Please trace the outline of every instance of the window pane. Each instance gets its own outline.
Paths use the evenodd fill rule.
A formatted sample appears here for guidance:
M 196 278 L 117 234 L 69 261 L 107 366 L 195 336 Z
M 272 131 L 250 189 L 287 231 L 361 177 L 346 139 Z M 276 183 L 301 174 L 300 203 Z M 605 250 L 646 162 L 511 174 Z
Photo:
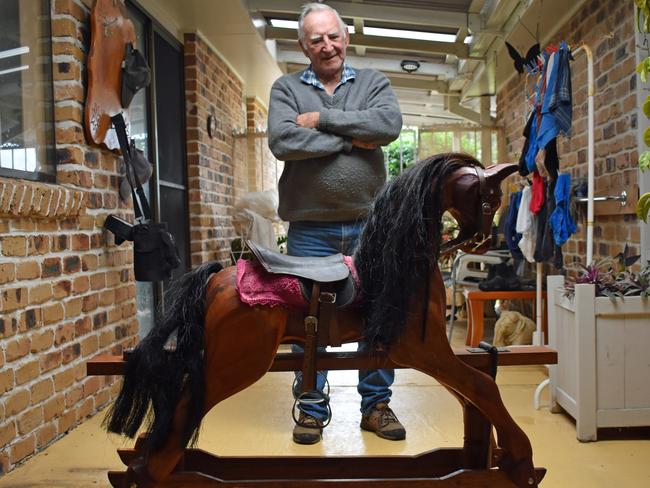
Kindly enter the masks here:
M 1 0 L 0 5 L 0 147 L 2 151 L 1 167 L 13 170 L 52 174 L 53 170 L 51 153 L 53 145 L 51 58 L 51 46 L 49 4 L 48 0 Z M 12 172 L 2 172 L 3 175 L 12 175 Z

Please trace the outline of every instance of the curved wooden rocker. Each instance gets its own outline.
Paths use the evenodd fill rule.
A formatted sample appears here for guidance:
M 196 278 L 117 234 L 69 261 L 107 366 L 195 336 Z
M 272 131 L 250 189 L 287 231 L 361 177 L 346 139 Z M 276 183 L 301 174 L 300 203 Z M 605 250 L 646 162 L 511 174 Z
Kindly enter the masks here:
M 260 458 L 215 458 L 199 450 L 184 449 L 195 438 L 202 418 L 214 405 L 258 381 L 269 369 L 300 369 L 296 361 L 277 366 L 276 353 L 281 342 L 305 342 L 303 316 L 294 309 L 243 305 L 236 289 L 236 270 L 209 263 L 183 276 L 166 299 L 166 313 L 162 322 L 138 345 L 125 363 L 123 387 L 106 421 L 111 432 L 134 436 L 149 412 L 148 434 L 137 441 L 135 449 L 120 453 L 128 468 L 127 473 L 111 473 L 112 486 L 273 487 L 330 487 L 337 476 L 335 487 L 354 487 L 535 487 L 546 471 L 534 468 L 530 441 L 507 412 L 493 378 L 468 363 L 489 371 L 487 359 L 463 358 L 453 353 L 445 334 L 445 288 L 436 260 L 441 252 L 461 248 L 475 253 L 486 250 L 493 216 L 501 201 L 500 181 L 516 170 L 516 165 L 502 164 L 483 169 L 475 159 L 463 154 L 443 154 L 423 160 L 386 185 L 378 196 L 369 215 L 354 260 L 362 285 L 363 306 L 337 312 L 341 342 L 355 342 L 362 338 L 383 347 L 385 353 L 362 357 L 323 357 L 318 368 L 343 369 L 381 365 L 414 368 L 435 378 L 459 400 L 464 409 L 465 437 L 464 449 L 432 451 L 416 457 L 346 458 Z M 460 224 L 460 235 L 441 249 L 439 228 L 443 211 L 449 211 Z M 490 451 L 491 424 L 496 430 L 499 446 Z M 176 333 L 175 348 L 169 349 L 168 341 Z

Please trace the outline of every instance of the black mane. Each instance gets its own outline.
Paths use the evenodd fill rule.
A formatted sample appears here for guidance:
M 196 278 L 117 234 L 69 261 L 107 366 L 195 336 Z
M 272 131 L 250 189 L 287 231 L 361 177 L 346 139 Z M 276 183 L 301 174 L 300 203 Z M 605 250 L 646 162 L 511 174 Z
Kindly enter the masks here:
M 442 213 L 441 202 L 443 185 L 448 175 L 460 167 L 480 165 L 473 157 L 464 154 L 448 153 L 430 157 L 415 164 L 386 184 L 378 194 L 368 215 L 354 259 L 356 268 L 361 282 L 365 323 L 364 335 L 371 343 L 392 344 L 400 335 L 406 322 L 413 295 L 423 289 L 419 286 L 427 279 L 430 266 L 436 266 L 439 255 L 441 234 L 440 229 Z

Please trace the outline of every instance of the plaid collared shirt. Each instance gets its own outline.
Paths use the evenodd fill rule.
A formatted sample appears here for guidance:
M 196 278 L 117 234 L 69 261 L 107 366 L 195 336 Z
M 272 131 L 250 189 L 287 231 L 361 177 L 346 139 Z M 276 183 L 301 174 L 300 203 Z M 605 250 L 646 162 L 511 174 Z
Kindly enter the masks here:
M 305 83 L 313 86 L 322 90 L 325 90 L 325 88 L 318 78 L 316 74 L 313 70 L 310 64 L 309 67 L 303 71 L 302 75 L 300 76 L 300 80 Z M 355 79 L 356 75 L 356 71 L 344 63 L 341 78 L 334 91 L 336 92 L 337 88 L 351 80 Z

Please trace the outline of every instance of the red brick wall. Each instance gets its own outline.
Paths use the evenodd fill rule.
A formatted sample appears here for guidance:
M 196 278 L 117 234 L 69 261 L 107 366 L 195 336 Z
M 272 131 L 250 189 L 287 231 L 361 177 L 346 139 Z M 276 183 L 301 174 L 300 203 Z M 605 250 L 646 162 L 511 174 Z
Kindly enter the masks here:
M 131 269 L 131 248 L 125 244 L 118 248 L 102 228 L 107 213 L 131 214 L 130 210 L 117 201 L 117 158 L 109 152 L 86 144 L 82 128 L 85 91 L 85 62 L 88 49 L 88 6 L 77 0 L 53 0 L 52 20 L 56 138 L 56 184 L 45 184 L 0 177 L 0 473 L 9 471 L 18 463 L 40 450 L 104 406 L 114 397 L 119 384 L 114 377 L 86 377 L 85 362 L 98 353 L 119 353 L 123 346 L 135 344 L 138 325 L 135 316 L 135 286 Z
M 607 193 L 606 186 L 613 180 L 621 181 L 628 189 L 637 183 L 636 92 L 634 21 L 633 2 L 610 0 L 594 0 L 585 3 L 584 7 L 573 16 L 572 20 L 563 26 L 554 37 L 554 41 L 566 40 L 572 48 L 583 42 L 589 45 L 594 52 L 595 107 L 595 195 Z M 573 178 L 587 175 L 587 65 L 584 54 L 580 53 L 572 64 L 573 99 L 574 103 L 572 139 L 559 138 L 560 172 L 570 172 Z M 525 79 L 522 75 L 512 79 L 497 95 L 497 118 L 505 133 L 508 160 L 518 160 L 524 141 L 522 133 L 526 120 Z M 635 216 L 596 216 L 594 226 L 594 260 L 620 252 L 627 241 L 638 254 L 640 237 L 638 222 Z M 566 263 L 586 260 L 586 224 L 579 224 L 579 232 L 563 246 Z M 532 92 L 532 82 L 528 80 L 528 93 Z
M 185 84 L 187 127 L 187 152 L 190 213 L 191 257 L 192 267 L 215 259 L 228 264 L 230 244 L 235 235 L 230 214 L 237 188 L 247 190 L 247 150 L 245 141 L 238 141 L 232 133 L 245 129 L 245 109 L 242 83 L 208 44 L 197 34 L 186 34 L 184 43 L 185 55 Z M 215 115 L 217 128 L 212 139 L 208 135 L 206 123 L 209 114 Z
M 247 119 L 247 134 L 249 170 L 248 177 L 249 191 L 259 191 L 272 189 L 276 189 L 278 180 L 283 168 L 283 162 L 276 160 L 268 147 L 267 128 L 268 109 L 256 98 L 250 97 L 246 99 Z

